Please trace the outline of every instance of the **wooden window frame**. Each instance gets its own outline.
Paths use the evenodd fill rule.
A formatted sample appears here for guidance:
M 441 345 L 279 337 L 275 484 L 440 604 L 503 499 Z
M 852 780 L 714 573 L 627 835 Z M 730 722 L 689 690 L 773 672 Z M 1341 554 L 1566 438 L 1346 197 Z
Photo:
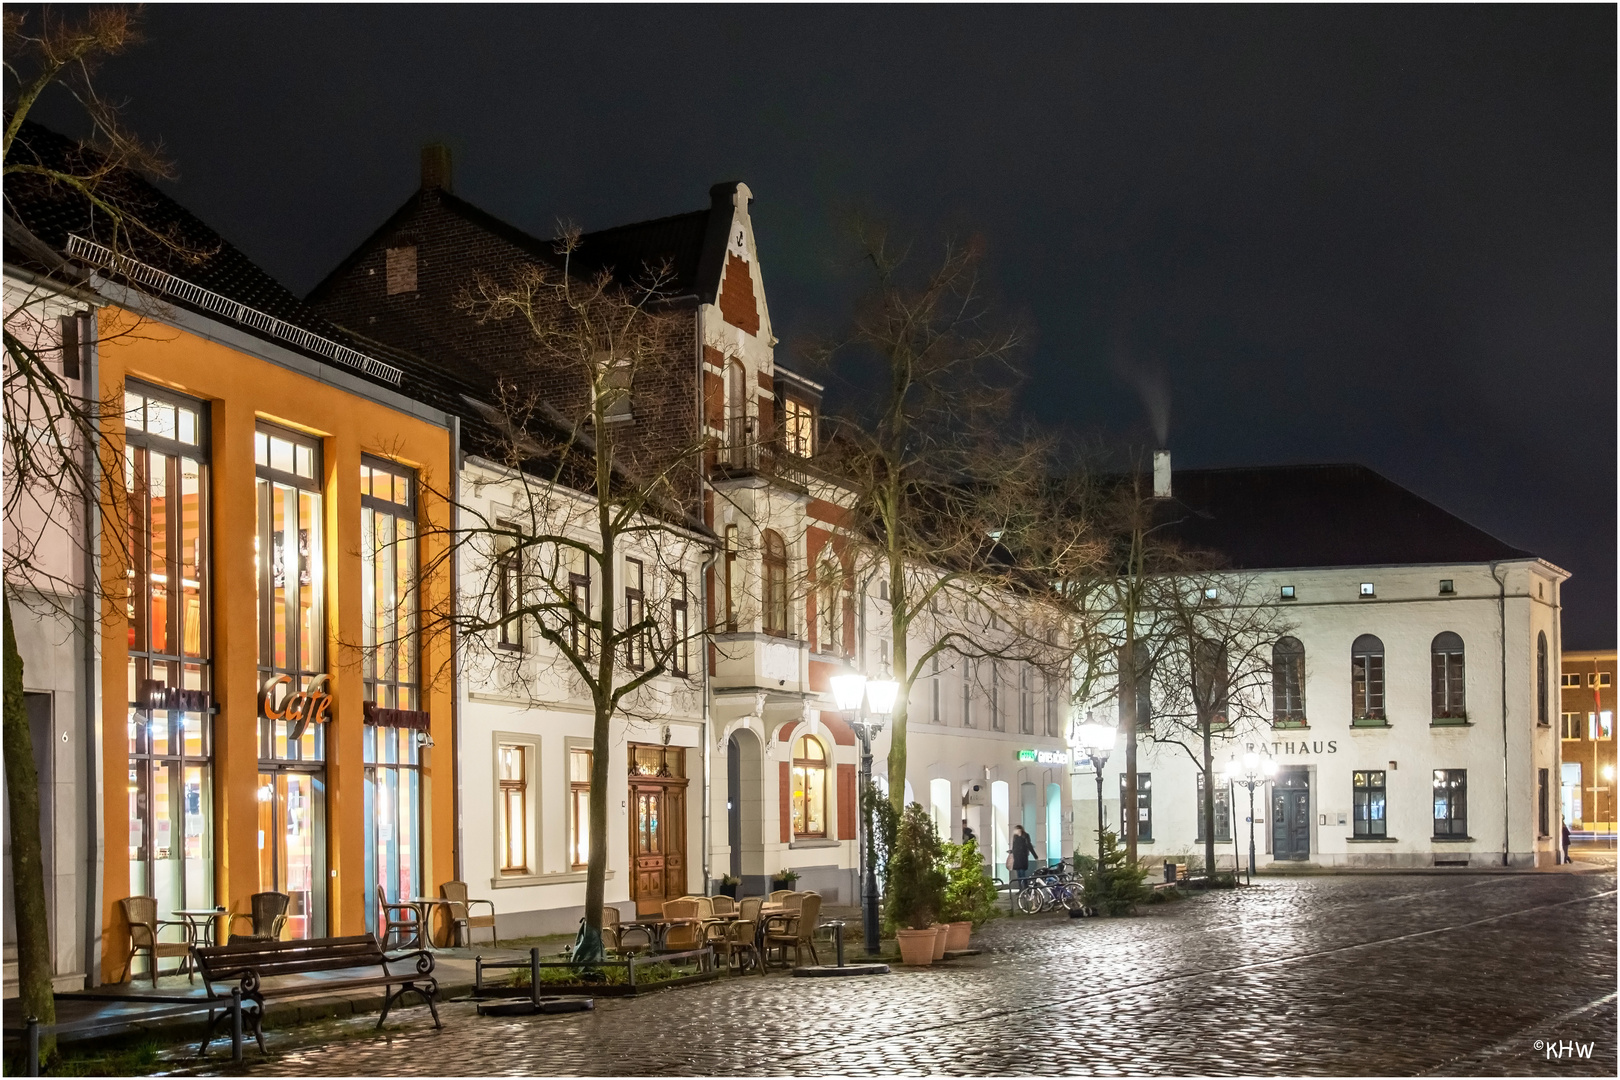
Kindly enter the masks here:
M 784 539 L 775 530 L 765 530 L 762 536 L 762 564 L 763 592 L 762 630 L 770 636 L 792 637 L 792 621 L 791 604 L 788 594 L 788 573 L 789 557 Z
M 625 656 L 626 666 L 635 671 L 642 671 L 647 667 L 648 637 L 646 629 L 634 631 L 634 627 L 645 619 L 645 565 L 639 558 L 625 557 L 624 564 L 625 586 L 625 630 L 627 634 Z
M 569 745 L 565 749 L 569 797 L 568 810 L 568 854 L 570 870 L 587 869 L 589 856 L 588 845 L 583 862 L 576 859 L 580 846 L 580 811 L 582 794 L 585 816 L 584 825 L 588 829 L 589 824 L 589 799 L 591 787 L 590 780 L 578 781 L 573 778 L 573 765 L 576 754 L 583 755 L 586 763 L 586 776 L 594 775 L 594 750 L 588 746 Z
M 799 788 L 799 773 L 803 772 L 802 796 L 791 792 L 792 835 L 794 839 L 826 839 L 829 834 L 828 774 L 831 757 L 821 739 L 809 734 L 799 736 L 794 740 L 790 771 L 790 784 Z M 799 831 L 799 820 L 809 821 L 811 782 L 812 771 L 819 774 L 821 816 L 820 831 Z M 820 759 L 801 757 L 798 751 L 812 743 L 819 749 L 822 755 Z
M 1458 839 L 1467 837 L 1467 769 L 1434 769 L 1433 773 L 1434 781 L 1434 838 L 1439 839 Z M 1442 797 L 1445 804 L 1445 813 L 1443 817 L 1439 814 Z M 1457 812 L 1460 801 L 1461 813 Z
M 1466 668 L 1464 643 L 1458 634 L 1448 631 L 1436 636 L 1431 643 L 1431 716 L 1435 721 L 1466 720 Z
M 1354 770 L 1352 777 L 1352 821 L 1353 837 L 1357 839 L 1386 839 L 1388 835 L 1388 795 L 1386 770 Z M 1374 818 L 1371 811 L 1375 798 L 1382 812 L 1378 818 Z
M 504 741 L 496 735 L 496 764 L 498 821 L 497 838 L 497 875 L 501 877 L 530 876 L 536 872 L 531 833 L 531 811 L 530 786 L 534 771 L 535 743 L 527 741 Z M 514 792 L 519 800 L 518 826 L 521 830 L 523 843 L 523 862 L 521 866 L 513 865 L 510 861 L 514 823 L 511 809 Z M 504 754 L 509 750 L 517 752 L 522 769 L 521 778 L 513 780 L 501 775 Z

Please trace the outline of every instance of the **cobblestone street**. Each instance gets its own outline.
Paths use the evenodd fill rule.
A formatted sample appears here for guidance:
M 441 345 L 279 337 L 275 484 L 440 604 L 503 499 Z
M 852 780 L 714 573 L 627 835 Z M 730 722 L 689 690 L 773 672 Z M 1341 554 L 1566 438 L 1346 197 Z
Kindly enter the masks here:
M 1535 875 L 1273 877 L 1248 890 L 1151 908 L 1143 918 L 1085 921 L 1046 917 L 997 920 L 982 935 L 983 954 L 944 966 L 867 979 L 737 979 L 633 999 L 599 999 L 594 1013 L 514 1020 L 479 1019 L 465 1003 L 446 1008 L 446 1029 L 436 1033 L 418 1009 L 390 1032 L 362 1036 L 358 1019 L 327 1044 L 283 1049 L 249 1071 L 265 1075 L 326 1074 L 862 1075 L 1147 1073 L 1369 1075 L 1616 1075 L 1616 898 L 1612 876 Z M 1595 1043 L 1590 1057 L 1548 1058 L 1564 1040 Z

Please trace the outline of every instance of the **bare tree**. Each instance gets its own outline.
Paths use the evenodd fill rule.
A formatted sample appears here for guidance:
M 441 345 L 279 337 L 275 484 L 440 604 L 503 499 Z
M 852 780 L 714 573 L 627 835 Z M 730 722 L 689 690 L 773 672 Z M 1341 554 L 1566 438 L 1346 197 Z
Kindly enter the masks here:
M 453 658 L 461 677 L 540 701 L 575 695 L 589 698 L 594 717 L 585 922 L 574 956 L 583 962 L 600 959 L 608 832 L 609 751 L 615 722 L 658 722 L 673 706 L 653 683 L 661 676 L 696 679 L 701 655 L 700 558 L 710 539 L 698 515 L 703 443 L 695 431 L 683 437 L 642 430 L 648 421 L 682 408 L 690 412 L 688 318 L 669 308 L 669 268 L 652 266 L 633 280 L 571 272 L 580 245 L 578 230 L 568 229 L 557 245 L 558 264 L 522 263 L 500 278 L 480 273 L 458 299 L 459 308 L 482 325 L 515 321 L 522 329 L 526 353 L 507 365 L 493 401 L 475 401 L 470 435 L 477 457 L 464 472 L 462 493 L 438 492 L 453 503 L 453 525 L 421 574 L 461 563 L 460 597 L 423 603 L 425 629 L 453 630 L 459 643 Z M 621 581 L 620 559 L 632 576 Z
M 935 657 L 948 651 L 966 659 L 1002 659 L 1050 666 L 1058 652 L 1053 609 L 1044 602 L 1042 577 L 1016 560 L 1034 523 L 1031 511 L 1041 480 L 1045 444 L 1007 437 L 1007 422 L 1020 372 L 1013 361 L 1020 333 L 994 324 L 981 277 L 982 251 L 977 245 L 945 244 L 938 260 L 918 269 L 882 230 L 867 228 L 860 232 L 863 255 L 875 278 L 871 292 L 860 302 L 849 339 L 820 349 L 817 358 L 824 366 L 848 356 L 864 362 L 873 382 L 859 396 L 872 405 L 851 410 L 834 424 L 828 457 L 850 494 L 847 523 L 860 576 L 877 575 L 887 599 L 884 615 L 898 692 L 890 725 L 889 797 L 897 809 L 903 801 L 907 762 L 908 700 L 912 686 Z M 913 636 L 923 643 L 917 655 L 910 650 Z
M 121 612 L 122 567 L 115 565 L 125 552 L 122 471 L 102 434 L 104 422 L 120 408 L 121 392 L 102 397 L 81 378 L 80 357 L 96 347 L 95 334 L 134 334 L 139 319 L 123 320 L 113 332 L 77 314 L 97 303 L 91 276 L 31 233 L 13 207 L 25 196 L 69 201 L 93 225 L 97 241 L 118 256 L 139 242 L 193 259 L 207 256 L 144 221 L 139 173 L 168 176 L 168 164 L 123 127 L 116 107 L 95 84 L 97 66 L 140 40 L 133 11 L 117 7 L 74 9 L 66 16 L 47 6 L 31 13 L 7 10 L 4 16 L 6 86 L 3 149 L 7 262 L 29 266 L 26 275 L 8 275 L 4 322 L 4 516 L 7 536 L 4 573 L 5 669 L 4 741 L 21 1007 L 47 1024 L 54 1020 L 50 945 L 41 853 L 39 789 L 23 695 L 23 670 L 12 627 L 14 601 L 41 614 L 59 615 L 88 639 L 91 619 Z M 49 94 L 70 93 L 92 130 L 87 144 L 70 144 L 31 125 L 31 112 Z M 46 1038 L 44 1053 L 54 1053 L 54 1037 Z M 115 564 L 97 566 L 104 554 Z
M 1148 602 L 1161 647 L 1154 658 L 1152 679 L 1155 690 L 1152 737 L 1157 743 L 1177 745 L 1189 755 L 1203 780 L 1201 792 L 1205 867 L 1212 874 L 1215 866 L 1215 744 L 1236 739 L 1269 722 L 1271 711 L 1272 651 L 1277 639 L 1293 629 L 1278 608 L 1267 601 L 1254 575 L 1217 569 L 1187 570 L 1152 580 Z

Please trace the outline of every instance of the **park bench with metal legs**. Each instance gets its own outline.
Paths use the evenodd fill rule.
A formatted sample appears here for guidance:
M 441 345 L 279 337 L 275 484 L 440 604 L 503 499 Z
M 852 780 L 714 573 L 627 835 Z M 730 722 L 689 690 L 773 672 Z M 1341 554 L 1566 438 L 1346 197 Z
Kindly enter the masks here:
M 270 999 L 298 997 L 372 987 L 383 989 L 385 996 L 377 1026 L 380 1030 L 395 1002 L 408 993 L 416 993 L 428 1003 L 436 1028 L 442 1028 L 436 1005 L 438 989 L 432 954 L 425 950 L 389 955 L 372 934 L 357 936 L 286 941 L 256 940 L 195 949 L 196 964 L 211 997 L 216 983 L 237 981 L 243 1002 L 252 1002 L 252 1033 L 262 1053 L 265 1049 L 262 1028 L 265 1003 Z M 326 972 L 347 972 L 346 976 L 315 980 L 295 979 L 288 977 Z M 198 1052 L 203 1054 L 213 1038 L 216 1021 L 210 1009 L 209 1027 Z M 395 970 L 408 963 L 410 970 Z

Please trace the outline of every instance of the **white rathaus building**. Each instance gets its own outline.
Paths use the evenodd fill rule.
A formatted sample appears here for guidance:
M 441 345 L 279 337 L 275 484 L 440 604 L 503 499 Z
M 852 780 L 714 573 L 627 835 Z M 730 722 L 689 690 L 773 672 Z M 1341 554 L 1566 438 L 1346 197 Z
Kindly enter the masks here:
M 1251 596 L 1270 598 L 1286 628 L 1274 645 L 1269 723 L 1239 725 L 1215 743 L 1217 865 L 1247 864 L 1249 792 L 1225 781 L 1227 764 L 1251 751 L 1269 758 L 1274 771 L 1254 793 L 1254 838 L 1258 866 L 1536 866 L 1557 860 L 1560 745 L 1555 721 L 1560 649 L 1560 588 L 1570 574 L 1528 552 L 1515 549 L 1362 466 L 1317 466 L 1176 471 L 1162 510 L 1183 543 L 1220 554 Z M 1137 746 L 1139 859 L 1201 862 L 1200 774 L 1187 750 L 1143 737 Z M 1097 777 L 1079 753 L 1073 781 L 1077 847 L 1096 837 Z M 1103 775 L 1105 823 L 1119 827 L 1123 732 Z

